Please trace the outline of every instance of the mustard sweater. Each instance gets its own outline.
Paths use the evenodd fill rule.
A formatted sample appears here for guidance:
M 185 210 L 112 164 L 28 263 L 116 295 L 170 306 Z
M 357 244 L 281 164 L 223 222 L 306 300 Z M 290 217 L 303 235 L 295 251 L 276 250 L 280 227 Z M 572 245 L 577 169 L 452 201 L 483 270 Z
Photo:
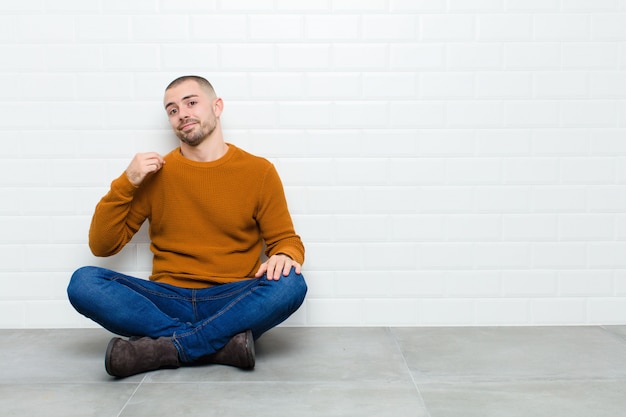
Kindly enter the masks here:
M 179 147 L 165 156 L 165 164 L 160 171 L 147 178 L 136 188 L 124 173 L 112 182 L 110 190 L 96 206 L 89 233 L 89 245 L 95 256 L 108 256 L 118 253 L 139 229 L 144 221 L 148 218 L 153 260 L 152 280 L 189 288 L 199 288 L 253 277 L 260 265 L 264 243 L 266 257 L 282 252 L 301 264 L 304 260 L 304 246 L 299 236 L 295 233 L 278 173 L 270 162 L 229 144 L 229 149 L 223 157 L 213 162 L 198 162 L 183 158 Z

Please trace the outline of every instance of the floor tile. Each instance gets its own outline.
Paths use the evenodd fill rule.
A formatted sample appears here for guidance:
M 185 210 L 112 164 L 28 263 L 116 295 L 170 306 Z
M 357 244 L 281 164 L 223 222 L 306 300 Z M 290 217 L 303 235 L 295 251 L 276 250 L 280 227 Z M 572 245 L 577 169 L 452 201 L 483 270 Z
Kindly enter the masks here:
M 244 371 L 226 366 L 213 365 L 153 373 L 148 376 L 148 382 L 167 381 L 185 382 L 200 381 L 324 381 L 330 382 L 343 381 L 380 381 L 387 380 L 408 382 L 412 379 L 394 339 L 386 328 L 276 328 L 263 335 L 256 343 L 256 368 L 252 371 Z
M 17 417 L 34 416 L 59 417 L 96 417 L 117 416 L 131 397 L 138 385 L 125 383 L 55 384 L 10 384 L 2 383 L 0 389 L 0 414 L 6 417 L 13 416 Z
M 431 417 L 590 417 L 613 417 L 623 415 L 626 408 L 626 385 L 625 381 L 595 380 L 587 381 L 540 381 L 480 383 L 438 384 L 425 384 L 419 388 Z
M 0 383 L 95 382 L 106 382 L 112 379 L 104 370 L 104 356 L 108 342 L 112 335 L 104 330 L 96 329 L 65 329 L 63 330 L 0 330 L 0 361 L 2 368 L 0 375 Z M 134 377 L 126 381 L 140 381 L 142 377 Z
M 626 341 L 626 326 L 618 326 L 614 325 L 616 326 L 602 326 L 603 329 L 608 332 L 616 336 L 625 341 Z
M 120 417 L 152 417 L 156 415 L 182 415 L 186 417 L 241 416 L 251 415 L 257 417 L 361 417 L 366 416 L 387 417 L 428 417 L 413 386 L 396 382 L 378 383 L 296 383 L 270 382 L 248 383 L 175 383 L 143 384 L 124 410 Z
M 505 380 L 513 378 L 551 379 L 568 378 L 597 378 L 626 377 L 626 345 L 599 327 L 477 327 L 473 328 L 402 328 L 392 329 L 405 356 L 408 365 L 417 381 L 448 380 L 452 379 L 495 380 Z

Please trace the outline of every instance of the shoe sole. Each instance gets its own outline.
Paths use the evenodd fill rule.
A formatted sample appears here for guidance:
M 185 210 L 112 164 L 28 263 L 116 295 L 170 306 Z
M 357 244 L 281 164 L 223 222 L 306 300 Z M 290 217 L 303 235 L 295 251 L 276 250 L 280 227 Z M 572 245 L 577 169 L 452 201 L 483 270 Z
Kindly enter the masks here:
M 114 347 L 121 339 L 119 338 L 112 338 L 109 342 L 106 350 L 105 357 L 105 369 L 108 374 L 115 377 L 119 377 L 112 371 L 111 366 L 111 354 Z
M 255 348 L 253 335 L 251 330 L 247 330 L 246 333 L 246 348 L 248 363 L 248 367 L 245 369 L 253 369 L 255 366 Z

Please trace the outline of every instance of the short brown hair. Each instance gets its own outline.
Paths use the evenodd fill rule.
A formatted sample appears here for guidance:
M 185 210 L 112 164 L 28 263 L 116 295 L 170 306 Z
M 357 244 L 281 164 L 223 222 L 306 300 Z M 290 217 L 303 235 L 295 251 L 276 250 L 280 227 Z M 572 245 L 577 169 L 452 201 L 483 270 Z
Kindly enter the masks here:
M 166 91 L 182 83 L 187 81 L 192 80 L 199 84 L 203 88 L 207 90 L 211 95 L 216 95 L 215 91 L 212 85 L 208 80 L 203 77 L 195 75 L 187 75 L 179 77 L 174 80 L 166 87 Z

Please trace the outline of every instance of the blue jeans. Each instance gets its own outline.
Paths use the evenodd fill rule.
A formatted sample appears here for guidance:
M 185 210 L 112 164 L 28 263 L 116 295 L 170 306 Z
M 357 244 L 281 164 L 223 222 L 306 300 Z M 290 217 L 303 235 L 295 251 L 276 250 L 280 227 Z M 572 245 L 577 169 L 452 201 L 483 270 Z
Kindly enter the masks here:
M 190 363 L 219 350 L 235 335 L 246 330 L 251 330 L 255 339 L 285 320 L 299 308 L 304 299 L 307 289 L 303 276 L 291 270 L 290 274 L 276 281 L 265 278 L 249 279 L 202 289 L 188 289 L 128 276 L 104 268 L 87 266 L 79 269 L 73 274 L 68 287 L 69 300 L 77 311 L 114 333 L 125 336 L 171 337 L 178 350 L 181 362 Z

